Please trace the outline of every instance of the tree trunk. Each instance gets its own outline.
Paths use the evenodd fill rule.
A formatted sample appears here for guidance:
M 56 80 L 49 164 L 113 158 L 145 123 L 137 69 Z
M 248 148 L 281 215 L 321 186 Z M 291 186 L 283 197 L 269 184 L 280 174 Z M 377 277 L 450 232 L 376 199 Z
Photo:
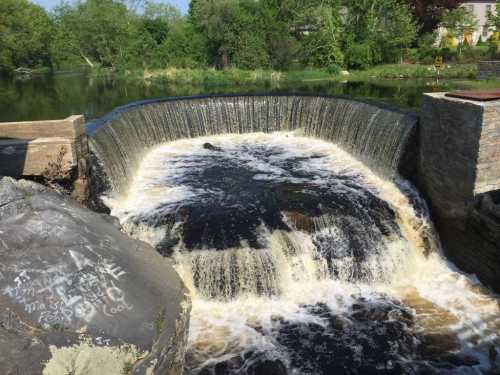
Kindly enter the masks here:
M 83 58 L 86 62 L 91 68 L 94 68 L 95 65 L 93 64 L 91 60 L 82 53 L 80 53 Z
M 225 69 L 229 67 L 229 58 L 228 54 L 226 50 L 225 49 L 222 53 L 222 61 L 223 69 Z

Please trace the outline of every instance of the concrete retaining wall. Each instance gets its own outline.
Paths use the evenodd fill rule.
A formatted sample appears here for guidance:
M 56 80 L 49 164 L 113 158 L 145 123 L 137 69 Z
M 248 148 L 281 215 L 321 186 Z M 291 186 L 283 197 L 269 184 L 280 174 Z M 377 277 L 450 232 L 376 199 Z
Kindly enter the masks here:
M 85 133 L 85 120 L 83 116 L 77 115 L 61 120 L 22 122 L 14 122 L 0 123 L 0 175 L 18 177 L 39 177 L 51 180 L 71 179 L 74 183 L 74 196 L 82 201 L 87 194 L 86 190 L 88 173 L 88 150 L 87 137 Z
M 420 116 L 419 133 L 419 158 L 417 179 L 419 188 L 429 203 L 447 256 L 465 271 L 476 274 L 482 281 L 500 292 L 500 203 L 497 196 L 500 189 L 500 100 L 485 102 L 480 102 L 448 97 L 443 93 L 424 95 Z
M 480 61 L 478 64 L 478 78 L 480 79 L 495 78 L 500 77 L 500 60 L 496 60 L 498 61 Z

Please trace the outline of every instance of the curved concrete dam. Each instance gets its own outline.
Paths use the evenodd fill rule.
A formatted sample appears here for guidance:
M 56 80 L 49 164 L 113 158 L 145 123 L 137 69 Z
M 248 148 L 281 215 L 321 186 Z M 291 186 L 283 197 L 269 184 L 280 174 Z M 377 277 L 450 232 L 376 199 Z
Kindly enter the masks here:
M 192 309 L 184 369 L 185 374 L 271 374 L 464 373 L 495 372 L 500 364 L 500 299 L 472 276 L 461 272 L 445 258 L 428 206 L 413 184 L 418 167 L 417 116 L 370 104 L 342 98 L 287 95 L 276 95 L 181 98 L 138 103 L 119 109 L 87 127 L 95 161 L 93 168 L 96 193 L 130 236 L 150 243 L 162 255 L 169 258 L 191 293 Z

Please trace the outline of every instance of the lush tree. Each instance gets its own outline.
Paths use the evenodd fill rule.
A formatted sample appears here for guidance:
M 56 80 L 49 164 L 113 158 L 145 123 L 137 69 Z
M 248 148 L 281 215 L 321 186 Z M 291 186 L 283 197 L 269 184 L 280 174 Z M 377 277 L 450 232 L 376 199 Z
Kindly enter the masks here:
M 144 22 L 144 28 L 155 40 L 159 44 L 163 42 L 173 24 L 174 24 L 182 18 L 180 11 L 174 6 L 169 4 L 159 3 L 152 1 L 146 1 L 144 5 L 144 10 L 143 14 Z
M 488 19 L 487 25 L 490 30 L 494 32 L 494 34 L 490 41 L 491 47 L 493 47 L 491 53 L 498 55 L 500 52 L 500 40 L 499 36 L 500 30 L 500 4 L 498 1 L 496 4 L 496 12 L 489 12 L 487 15 L 487 21 Z
M 364 66 L 377 64 L 384 61 L 393 62 L 401 58 L 404 51 L 415 40 L 418 29 L 416 22 L 412 15 L 412 10 L 406 3 L 398 0 L 350 0 L 347 7 L 346 25 L 346 33 L 344 47 L 348 56 L 347 65 L 354 67 L 360 67 L 359 61 L 362 61 Z
M 20 67 L 24 67 L 31 68 L 51 65 L 51 60 L 49 50 L 52 32 L 52 24 L 46 12 L 40 7 L 30 3 L 26 0 L 0 0 L 0 72 L 7 72 Z
M 198 30 L 206 35 L 211 53 L 211 59 L 213 63 L 224 68 L 229 67 L 231 63 L 237 48 L 238 36 L 240 29 L 239 14 L 239 2 L 236 0 L 198 0 L 192 4 L 191 14 L 193 23 L 197 26 Z
M 432 33 L 437 27 L 441 20 L 441 17 L 445 11 L 457 8 L 460 4 L 462 0 L 408 0 L 408 4 L 413 8 L 415 15 L 423 33 Z
M 293 16 L 291 19 L 291 29 L 295 34 L 297 39 L 301 41 L 303 53 L 301 57 L 303 64 L 312 65 L 322 67 L 328 67 L 334 65 L 342 66 L 344 63 L 344 55 L 341 48 L 342 39 L 345 29 L 343 23 L 343 15 L 340 2 L 335 0 L 319 1 L 313 0 L 304 6 L 303 2 L 295 2 L 295 6 L 291 8 Z
M 477 27 L 478 22 L 473 12 L 468 7 L 459 7 L 455 9 L 446 11 L 442 17 L 441 26 L 446 29 L 448 35 L 458 40 L 459 44 L 458 49 L 459 54 L 461 54 L 463 44 L 466 44 L 466 35 L 471 35 L 472 33 Z
M 98 65 L 116 68 L 127 64 L 128 61 L 132 60 L 134 51 L 129 47 L 138 39 L 138 24 L 123 2 L 115 0 L 88 0 L 78 1 L 75 7 L 64 4 L 56 8 L 54 16 L 57 29 L 53 46 L 53 50 L 58 62 L 68 59 L 73 61 L 79 57 L 92 67 Z
M 165 40 L 159 47 L 156 53 L 158 57 L 157 61 L 161 61 L 164 66 L 172 66 L 182 68 L 190 68 L 206 66 L 208 53 L 207 48 L 207 39 L 203 34 L 198 32 L 192 23 L 185 19 L 181 19 L 173 24 Z
M 25 0 L 0 0 L 0 69 L 10 70 L 18 66 L 50 65 L 52 60 L 59 68 L 85 64 L 94 67 L 112 67 L 116 69 L 214 66 L 222 68 L 233 66 L 248 69 L 267 68 L 286 69 L 292 66 L 311 66 L 328 68 L 333 72 L 344 66 L 362 68 L 383 62 L 394 62 L 402 58 L 406 49 L 414 40 L 418 30 L 412 9 L 405 0 L 191 0 L 188 16 L 184 16 L 173 6 L 157 0 L 76 0 L 64 2 L 54 10 L 49 18 L 43 10 Z M 416 8 L 431 0 L 418 0 Z
M 204 34 L 207 38 L 209 55 L 209 61 L 215 65 L 224 68 L 235 65 L 247 68 L 268 67 L 275 61 L 280 59 L 279 55 L 272 52 L 270 45 L 281 34 L 287 35 L 288 31 L 283 23 L 276 22 L 275 13 L 261 1 L 249 0 L 198 0 L 191 3 L 190 14 L 190 19 L 200 33 Z M 281 58 L 284 51 L 281 50 Z

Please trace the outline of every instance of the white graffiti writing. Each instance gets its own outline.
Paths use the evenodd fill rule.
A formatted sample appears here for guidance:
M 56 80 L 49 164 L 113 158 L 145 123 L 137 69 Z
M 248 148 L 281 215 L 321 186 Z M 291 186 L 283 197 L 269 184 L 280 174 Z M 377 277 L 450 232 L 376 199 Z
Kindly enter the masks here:
M 60 264 L 44 270 L 25 269 L 18 272 L 7 287 L 3 290 L 3 294 L 8 296 L 23 306 L 25 311 L 30 314 L 37 314 L 39 323 L 50 325 L 69 323 L 76 318 L 89 323 L 98 313 L 110 317 L 123 312 L 133 310 L 133 306 L 126 301 L 126 294 L 120 286 L 126 273 L 120 266 L 111 260 L 97 255 L 92 249 L 87 247 L 96 260 L 92 260 L 80 251 L 68 250 L 73 264 Z

